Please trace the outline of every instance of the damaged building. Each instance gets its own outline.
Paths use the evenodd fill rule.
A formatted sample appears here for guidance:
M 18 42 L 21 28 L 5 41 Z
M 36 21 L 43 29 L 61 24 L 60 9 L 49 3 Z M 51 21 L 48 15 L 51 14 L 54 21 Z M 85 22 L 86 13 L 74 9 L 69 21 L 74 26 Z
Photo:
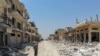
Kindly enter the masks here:
M 78 19 L 76 19 L 76 23 L 75 27 L 68 27 L 64 29 L 60 29 L 56 30 L 54 36 L 54 41 L 55 39 L 60 41 L 61 40 L 70 42 L 75 43 L 87 43 L 96 42 L 100 42 L 100 22 L 98 16 L 99 15 L 96 15 L 96 18 L 97 19 L 93 20 L 92 16 L 90 20 L 88 20 L 86 19 L 85 21 L 81 22 L 78 21 Z M 49 36 L 49 38 L 50 38 L 50 37 Z
M 79 23 L 77 19 L 76 22 L 77 23 L 74 29 L 73 37 L 73 41 L 76 42 L 85 42 L 83 43 L 89 42 L 87 43 L 95 42 L 99 42 L 100 40 L 100 22 L 98 18 L 98 15 L 96 15 L 96 19 L 94 21 L 91 16 L 91 20 L 89 22 L 86 18 L 86 21 L 82 22 Z
M 58 29 L 57 29 L 54 34 L 50 34 L 48 38 L 50 40 L 60 41 L 61 42 L 65 40 L 66 34 L 67 33 L 65 29 L 60 29 L 62 28 Z
M 29 42 L 36 41 L 39 39 L 39 35 L 38 30 L 35 25 L 34 22 L 28 22 L 29 18 L 29 15 L 26 9 L 25 10 L 25 5 L 24 7 L 23 3 L 19 2 L 19 0 L 0 0 L 0 46 L 13 46 L 18 44 L 25 43 Z

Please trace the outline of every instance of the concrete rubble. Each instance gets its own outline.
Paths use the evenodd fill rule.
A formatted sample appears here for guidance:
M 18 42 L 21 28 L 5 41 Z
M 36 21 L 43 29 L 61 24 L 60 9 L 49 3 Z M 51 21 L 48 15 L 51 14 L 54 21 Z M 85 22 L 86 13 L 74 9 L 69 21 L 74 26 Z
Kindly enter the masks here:
M 34 52 L 35 54 L 34 49 L 34 45 L 32 44 L 22 44 L 20 45 L 19 45 L 15 47 L 0 47 L 0 56 L 34 56 Z M 3 51 L 4 49 L 4 53 Z M 8 50 L 8 51 L 7 52 L 7 50 Z
M 27 46 L 27 47 L 23 49 L 25 50 L 19 50 L 19 53 L 18 51 L 17 56 L 34 56 L 34 50 L 32 46 Z
M 86 44 L 82 44 L 84 45 L 80 44 L 75 45 L 72 43 L 69 44 L 68 42 L 67 44 L 61 43 L 54 43 L 53 41 L 53 46 L 57 46 L 56 47 L 58 50 L 61 56 L 100 56 L 100 43 L 93 43 L 87 44 L 89 43 Z
M 61 42 L 49 41 L 43 41 L 39 43 L 38 48 L 38 55 L 37 56 L 100 56 L 100 43 L 94 42 L 96 43 L 82 43 L 84 44 L 80 43 L 82 44 L 78 43 L 77 44 L 73 43 L 69 43 L 67 42 L 65 43 L 66 42 Z M 14 55 L 8 55 L 11 56 L 36 56 L 33 54 L 35 54 L 34 48 L 34 44 L 23 44 L 18 47 L 18 45 L 16 48 L 12 48 L 11 50 L 13 50 L 12 54 Z M 0 51 L 0 54 L 4 53 Z M 4 56 L 2 55 L 0 55 L 0 56 Z M 7 46 L 6 48 L 8 48 Z M 8 49 L 10 50 L 10 48 Z
M 89 43 L 81 44 L 77 44 L 77 45 L 73 43 L 64 43 L 49 41 L 44 41 L 40 43 L 39 46 L 38 56 L 100 56 L 100 43 Z
M 100 56 L 100 43 L 89 43 L 81 44 L 67 43 L 68 42 L 64 43 L 57 42 L 51 41 L 44 41 L 39 44 L 39 49 L 38 56 Z

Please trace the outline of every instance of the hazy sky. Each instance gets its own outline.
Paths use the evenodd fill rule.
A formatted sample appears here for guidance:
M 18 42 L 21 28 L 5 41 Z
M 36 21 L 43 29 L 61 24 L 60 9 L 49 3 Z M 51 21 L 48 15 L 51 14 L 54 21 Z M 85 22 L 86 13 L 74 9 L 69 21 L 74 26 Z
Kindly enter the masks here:
M 30 21 L 34 21 L 39 30 L 39 31 L 42 35 L 43 37 L 47 37 L 49 34 L 54 33 L 55 30 L 59 28 L 64 28 L 70 26 L 74 26 L 75 24 L 76 17 L 79 18 L 79 21 L 85 20 L 87 18 L 89 21 L 91 16 L 95 19 L 95 15 L 98 14 L 100 17 L 100 0 L 21 0 L 25 5 L 25 6 L 29 13 L 30 17 Z

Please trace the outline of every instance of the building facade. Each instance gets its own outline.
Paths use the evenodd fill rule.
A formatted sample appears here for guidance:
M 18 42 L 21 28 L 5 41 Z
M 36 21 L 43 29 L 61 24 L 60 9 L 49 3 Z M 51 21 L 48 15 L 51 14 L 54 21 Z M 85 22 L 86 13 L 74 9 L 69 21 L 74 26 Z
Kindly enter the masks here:
M 32 22 L 28 22 L 29 16 L 29 15 L 26 9 L 25 10 L 25 5 L 24 7 L 23 3 L 19 2 L 19 0 L 0 0 L 0 46 L 12 46 L 23 43 L 30 42 L 37 40 L 39 36 L 37 35 L 39 35 L 38 30 L 35 25 L 33 21 L 33 24 Z
M 50 40 L 61 41 L 59 42 L 65 41 L 66 34 L 66 30 L 64 29 L 57 29 L 54 34 L 49 34 L 51 35 L 47 38 Z
M 58 29 L 55 33 L 56 38 L 55 36 L 56 40 L 63 40 L 74 43 L 87 43 L 96 42 L 100 42 L 100 22 L 98 16 L 99 15 L 96 15 L 96 19 L 94 21 L 91 16 L 91 20 L 87 20 L 87 18 L 85 21 L 81 22 L 78 21 L 78 19 L 76 19 L 76 23 L 75 27 L 71 28 L 73 27 L 67 27 L 66 30 L 62 29 Z
M 73 38 L 74 42 L 83 42 L 84 43 L 89 42 L 87 43 L 95 42 L 99 42 L 100 40 L 100 21 L 98 19 L 98 15 L 96 15 L 96 19 L 94 20 L 92 20 L 92 16 L 90 21 L 87 21 L 87 18 L 85 22 L 77 23 L 74 29 L 75 31 L 74 30 L 74 34 Z

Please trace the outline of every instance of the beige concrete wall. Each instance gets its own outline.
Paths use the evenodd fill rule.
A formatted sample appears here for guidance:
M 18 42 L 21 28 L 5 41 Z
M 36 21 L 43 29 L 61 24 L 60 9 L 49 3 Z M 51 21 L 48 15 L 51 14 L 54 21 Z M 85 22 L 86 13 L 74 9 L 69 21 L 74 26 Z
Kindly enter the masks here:
M 17 38 L 14 36 L 10 36 L 10 37 L 9 45 L 13 46 L 11 45 L 16 45 L 17 43 Z
M 20 44 L 21 42 L 21 37 L 17 37 L 17 44 Z
M 15 34 L 15 36 L 10 36 L 10 34 L 9 34 L 9 37 L 8 38 L 10 39 L 8 40 L 9 41 L 9 45 L 16 45 L 21 43 L 22 37 L 24 38 L 24 41 L 28 41 L 28 37 L 24 35 L 26 37 L 23 37 L 23 34 L 27 32 L 24 31 L 24 32 L 20 32 L 20 31 L 23 31 L 23 29 L 26 29 L 27 27 L 29 27 L 29 29 L 35 31 L 35 33 L 38 33 L 38 31 L 34 28 L 31 29 L 31 26 L 30 23 L 28 22 L 28 20 L 26 20 L 29 16 L 26 9 L 24 8 L 24 5 L 22 3 L 21 4 L 19 0 L 12 0 L 13 1 L 13 3 L 15 5 L 15 9 L 18 9 L 21 12 L 22 15 L 19 14 L 19 12 L 16 10 L 11 13 L 7 12 L 7 15 L 8 17 L 11 17 L 11 18 L 14 17 L 16 21 L 15 21 L 15 26 L 17 26 L 17 23 L 16 22 L 18 22 L 21 23 L 23 29 L 16 30 L 16 27 L 15 30 L 14 30 L 14 28 L 12 29 L 12 32 L 10 32 L 10 30 L 9 29 L 7 29 L 8 31 L 6 33 L 9 32 L 9 33 L 14 33 Z M 2 1 L 0 0 L 0 15 L 4 14 L 4 8 L 8 8 L 9 5 L 9 8 L 12 8 L 10 7 L 11 4 L 10 4 L 10 0 L 8 0 L 8 3 L 6 3 L 6 0 L 3 0 Z M 0 29 L 0 31 L 2 31 L 2 29 Z M 8 5 L 8 6 L 5 6 L 5 5 Z M 17 36 L 20 35 L 20 37 Z M 5 3 L 5 5 L 3 3 Z M 2 20 L 0 20 L 1 22 Z M 29 33 L 31 33 L 30 31 Z M 27 23 L 27 26 L 26 26 Z M 25 30 L 28 31 L 28 30 Z M 23 16 L 23 15 L 25 15 Z M 9 4 L 8 4 L 9 3 Z M 8 9 L 7 9 L 8 10 Z M 11 27 L 12 28 L 12 27 Z M 14 32 L 13 32 L 14 31 Z
M 10 39 L 9 44 L 13 46 L 17 44 L 20 44 L 21 42 L 21 37 L 10 36 Z

